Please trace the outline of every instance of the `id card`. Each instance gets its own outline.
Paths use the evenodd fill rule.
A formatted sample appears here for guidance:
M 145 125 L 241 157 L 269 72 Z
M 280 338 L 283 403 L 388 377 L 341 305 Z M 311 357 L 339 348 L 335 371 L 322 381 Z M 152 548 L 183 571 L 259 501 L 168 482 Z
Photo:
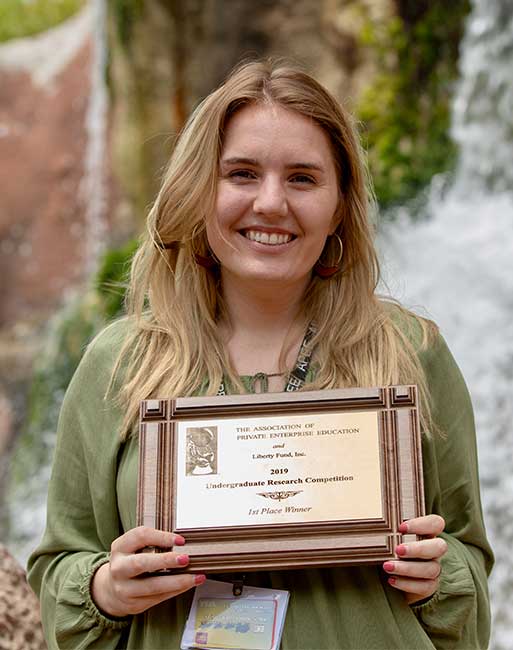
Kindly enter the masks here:
M 203 584 L 196 588 L 191 608 L 182 639 L 181 650 L 187 650 L 191 648 L 247 650 L 275 650 L 279 649 L 289 595 L 287 591 L 244 586 L 241 596 L 233 596 L 232 583 L 208 580 Z

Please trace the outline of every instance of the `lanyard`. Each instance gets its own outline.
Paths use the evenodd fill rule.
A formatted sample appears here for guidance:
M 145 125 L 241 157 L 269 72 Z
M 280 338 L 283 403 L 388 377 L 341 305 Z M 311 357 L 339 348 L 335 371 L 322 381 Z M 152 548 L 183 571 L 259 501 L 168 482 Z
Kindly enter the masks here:
M 285 392 L 293 392 L 301 389 L 305 382 L 310 365 L 313 352 L 313 348 L 311 342 L 317 331 L 315 324 L 310 323 L 307 329 L 301 345 L 295 365 L 293 369 L 289 374 L 285 388 Z M 221 380 L 217 395 L 227 395 L 226 388 L 224 380 Z M 269 375 L 262 373 L 258 373 L 252 377 L 264 383 Z

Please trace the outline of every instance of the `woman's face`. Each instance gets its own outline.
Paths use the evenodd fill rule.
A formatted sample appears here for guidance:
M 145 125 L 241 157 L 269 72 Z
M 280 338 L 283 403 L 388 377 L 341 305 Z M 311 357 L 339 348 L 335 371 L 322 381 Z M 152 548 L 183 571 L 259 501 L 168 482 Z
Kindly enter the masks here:
M 328 136 L 318 124 L 296 112 L 274 105 L 255 104 L 244 108 L 235 114 L 228 123 L 221 157 L 215 213 L 207 224 L 207 236 L 212 250 L 220 262 L 223 282 L 234 280 L 250 283 L 267 283 L 270 289 L 276 285 L 306 287 L 315 263 L 321 255 L 327 236 L 333 232 L 337 224 L 336 212 L 339 200 L 339 184 L 332 152 Z

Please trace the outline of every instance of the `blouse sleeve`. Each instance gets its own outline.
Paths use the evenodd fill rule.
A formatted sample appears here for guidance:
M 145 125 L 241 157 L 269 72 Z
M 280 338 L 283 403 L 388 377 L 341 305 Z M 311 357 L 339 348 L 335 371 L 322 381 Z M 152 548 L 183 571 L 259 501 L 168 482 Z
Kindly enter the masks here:
M 412 608 L 437 649 L 459 648 L 467 650 L 473 648 L 487 648 L 490 634 L 490 611 L 487 584 L 487 579 L 493 564 L 493 556 L 486 537 L 480 498 L 474 418 L 470 398 L 463 378 L 451 354 L 442 338 L 438 337 L 436 343 L 422 355 L 432 402 L 432 417 L 438 430 L 426 435 L 423 443 L 426 513 L 438 513 L 445 519 L 446 527 L 442 536 L 448 544 L 448 550 L 441 560 L 442 570 L 438 591 L 428 602 Z
M 41 601 L 41 615 L 49 649 L 117 648 L 130 619 L 109 619 L 98 610 L 91 598 L 90 583 L 96 569 L 109 560 L 110 543 L 121 534 L 116 495 L 116 465 L 121 443 L 119 436 L 119 412 L 113 405 L 105 402 L 104 395 L 110 376 L 114 353 L 110 327 L 94 342 L 85 355 L 67 391 L 60 414 L 54 463 L 49 487 L 46 530 L 39 546 L 30 557 L 28 567 L 28 580 Z

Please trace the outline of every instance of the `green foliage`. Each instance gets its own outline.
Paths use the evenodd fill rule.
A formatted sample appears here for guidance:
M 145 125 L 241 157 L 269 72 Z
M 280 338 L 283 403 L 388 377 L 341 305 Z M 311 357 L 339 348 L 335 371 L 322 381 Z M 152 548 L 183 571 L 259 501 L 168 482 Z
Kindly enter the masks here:
M 19 512 L 39 510 L 43 507 L 45 496 L 44 491 L 49 477 L 48 473 L 55 444 L 55 434 L 60 410 L 65 391 L 88 343 L 105 322 L 98 308 L 98 302 L 93 293 L 75 296 L 50 322 L 45 337 L 45 347 L 36 363 L 28 398 L 28 409 L 22 432 L 17 438 L 16 446 L 9 465 L 9 480 L 7 488 L 7 501 L 11 504 L 9 517 L 6 522 L 6 528 L 10 533 L 12 543 L 16 543 L 21 552 L 28 553 L 34 536 L 31 527 L 16 518 Z
M 15 38 L 32 35 L 51 28 L 76 13 L 84 5 L 84 0 L 0 0 L 0 42 Z
M 433 175 L 451 169 L 455 159 L 455 148 L 449 136 L 451 100 L 457 75 L 458 47 L 469 6 L 468 0 L 458 0 L 452 3 L 435 0 L 411 23 L 398 14 L 385 23 L 377 24 L 367 20 L 361 36 L 364 45 L 373 50 L 380 70 L 373 83 L 362 95 L 357 111 L 358 116 L 364 124 L 363 138 L 368 150 L 370 167 L 378 200 L 383 207 L 404 201 L 414 196 L 429 182 Z
M 144 0 L 112 0 L 111 9 L 114 15 L 118 33 L 121 44 L 126 48 L 129 46 L 134 22 L 141 15 L 143 8 Z
M 11 469 L 11 482 L 15 485 L 22 483 L 35 468 L 43 467 L 48 464 L 53 447 L 54 435 L 62 398 L 87 344 L 105 321 L 98 312 L 97 302 L 91 294 L 77 296 L 53 318 L 48 327 L 44 349 L 36 364 L 28 401 L 28 411 L 23 433 L 19 438 Z
M 99 270 L 95 282 L 96 290 L 101 301 L 103 314 L 106 319 L 110 320 L 121 314 L 123 310 L 127 276 L 128 275 L 130 262 L 137 248 L 137 240 L 132 240 L 120 248 L 110 250 L 106 253 Z

